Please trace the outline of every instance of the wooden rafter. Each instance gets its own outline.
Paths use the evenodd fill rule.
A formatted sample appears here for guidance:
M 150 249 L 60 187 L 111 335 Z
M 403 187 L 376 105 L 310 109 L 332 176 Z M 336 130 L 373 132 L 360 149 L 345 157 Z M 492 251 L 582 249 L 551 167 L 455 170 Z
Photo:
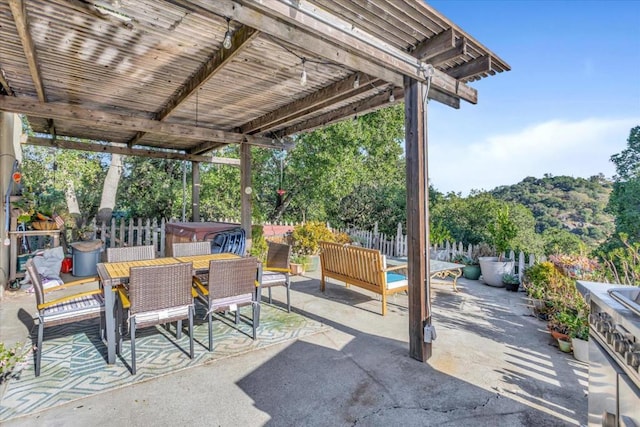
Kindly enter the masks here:
M 197 90 L 203 85 L 244 49 L 252 39 L 253 40 L 260 32 L 246 26 L 242 26 L 234 32 L 232 39 L 232 47 L 228 49 L 221 48 L 205 62 L 200 67 L 188 80 L 184 82 L 181 86 L 155 115 L 156 120 L 163 120 L 168 116 Z M 138 132 L 134 138 L 127 144 L 131 147 L 136 143 L 144 136 L 144 132 Z
M 16 28 L 20 38 L 33 82 L 40 102 L 46 102 L 46 96 L 43 83 L 41 77 L 35 46 L 29 30 L 29 25 L 25 2 L 22 0 L 9 0 L 9 4 L 13 15 Z
M 302 123 L 288 127 L 276 132 L 276 135 L 281 136 L 291 135 L 303 131 L 309 131 L 322 126 L 336 122 L 347 117 L 352 117 L 357 115 L 361 115 L 381 107 L 389 104 L 390 91 L 385 91 L 361 101 L 347 105 L 336 110 L 309 119 Z M 393 91 L 394 98 L 398 101 L 403 97 L 403 88 L 395 88 Z
M 459 79 L 469 78 L 478 75 L 491 72 L 491 56 L 482 56 L 466 63 L 453 68 L 447 71 L 449 74 Z
M 269 138 L 247 135 L 208 128 L 162 122 L 155 120 L 127 115 L 87 109 L 82 107 L 58 103 L 41 103 L 5 96 L 0 96 L 0 111 L 5 111 L 25 114 L 37 117 L 71 121 L 80 124 L 106 130 L 110 129 L 139 131 L 185 139 L 212 141 L 225 144 L 244 143 L 251 145 L 261 145 L 271 146 L 273 141 Z
M 133 156 L 138 156 L 165 159 L 174 160 L 184 160 L 188 161 L 230 165 L 239 167 L 240 163 L 240 159 L 195 155 L 171 151 L 166 151 L 146 149 L 132 149 L 123 144 L 106 143 L 102 142 L 83 142 L 60 139 L 56 139 L 37 137 L 29 137 L 25 143 L 27 145 L 31 145 L 60 148 L 94 152 L 112 153 Z
M 435 56 L 455 47 L 455 34 L 454 30 L 450 28 L 437 35 L 434 36 L 424 41 L 415 47 L 411 54 L 421 60 L 427 60 L 427 59 Z
M 289 149 L 293 147 L 293 142 L 289 140 L 285 140 L 281 138 L 274 138 L 270 139 L 263 137 L 259 137 L 261 143 L 247 143 L 247 145 L 254 145 L 259 146 L 264 148 L 277 149 Z M 207 141 L 190 150 L 190 154 L 197 155 L 210 151 L 214 149 L 220 148 L 224 145 L 216 142 L 211 142 Z
M 457 58 L 461 56 L 466 55 L 467 51 L 467 42 L 465 38 L 461 38 L 455 42 L 455 46 L 444 51 L 424 61 L 434 66 L 440 65 L 446 62 Z
M 281 127 L 287 123 L 300 118 L 314 113 L 337 103 L 371 91 L 387 85 L 387 83 L 379 79 L 375 79 L 368 76 L 362 76 L 360 85 L 354 89 L 353 82 L 356 79 L 352 76 L 344 80 L 336 83 L 306 97 L 292 103 L 268 115 L 281 116 L 276 120 L 268 123 L 255 130 L 258 133 L 264 133 L 276 128 Z
M 408 75 L 419 81 L 427 80 L 421 69 L 422 63 L 407 53 L 389 46 L 381 40 L 368 36 L 366 44 L 359 38 L 362 34 L 345 22 L 331 15 L 332 26 L 305 13 L 310 6 L 304 1 L 280 1 L 257 2 L 222 0 L 211 2 L 203 0 L 173 0 L 174 2 L 203 15 L 229 16 L 233 19 L 331 61 L 392 83 L 398 87 L 403 86 L 403 76 Z M 477 103 L 477 91 L 436 69 L 432 81 L 432 87 L 450 96 L 463 99 L 471 103 Z

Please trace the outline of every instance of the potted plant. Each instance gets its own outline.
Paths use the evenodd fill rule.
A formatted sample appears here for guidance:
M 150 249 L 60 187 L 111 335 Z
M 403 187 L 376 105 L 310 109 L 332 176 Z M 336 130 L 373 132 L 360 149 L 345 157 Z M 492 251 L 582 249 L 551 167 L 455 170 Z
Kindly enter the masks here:
M 462 254 L 458 254 L 453 257 L 452 261 L 456 263 L 464 264 L 464 267 L 462 269 L 463 276 L 467 279 L 474 280 L 478 280 L 481 273 L 479 264 L 477 258 L 473 258 Z
M 514 267 L 515 261 L 503 258 L 503 254 L 508 250 L 517 235 L 517 229 L 513 221 L 510 219 L 508 207 L 496 211 L 496 220 L 488 225 L 488 230 L 491 236 L 492 243 L 496 250 L 498 255 L 497 257 L 479 257 L 481 272 L 484 283 L 490 286 L 499 287 L 505 287 L 501 277 L 506 273 L 512 274 Z
M 305 270 L 304 269 L 304 262 L 305 258 L 302 256 L 298 254 L 292 254 L 290 260 L 290 270 L 292 275 L 300 275 L 304 274 Z
M 506 288 L 506 290 L 515 292 L 518 291 L 520 284 L 520 280 L 518 276 L 518 275 L 507 273 L 505 273 L 502 278 L 502 282 L 503 282 Z
M 335 240 L 334 235 L 324 223 L 311 221 L 295 227 L 291 236 L 293 243 L 293 252 L 304 257 L 304 265 L 305 271 L 310 272 L 316 271 L 319 266 L 319 254 L 320 250 L 319 241 L 329 241 L 331 242 Z

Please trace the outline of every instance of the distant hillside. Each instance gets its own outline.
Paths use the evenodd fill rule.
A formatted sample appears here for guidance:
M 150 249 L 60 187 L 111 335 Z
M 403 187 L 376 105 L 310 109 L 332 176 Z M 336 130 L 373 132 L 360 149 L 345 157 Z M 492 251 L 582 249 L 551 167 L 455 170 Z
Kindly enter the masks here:
M 533 213 L 536 219 L 536 231 L 541 232 L 550 227 L 563 228 L 577 235 L 590 246 L 595 246 L 606 238 L 614 229 L 614 216 L 604 212 L 612 189 L 612 183 L 606 180 L 602 174 L 588 179 L 563 176 L 553 176 L 547 174 L 542 178 L 527 177 L 519 183 L 511 186 L 502 186 L 490 191 L 496 198 L 508 201 L 518 202 L 528 207 Z

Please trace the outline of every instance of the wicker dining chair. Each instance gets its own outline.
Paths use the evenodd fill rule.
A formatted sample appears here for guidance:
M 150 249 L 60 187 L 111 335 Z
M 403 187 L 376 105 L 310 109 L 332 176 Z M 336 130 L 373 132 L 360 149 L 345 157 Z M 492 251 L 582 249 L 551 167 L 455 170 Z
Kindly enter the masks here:
M 26 269 L 32 282 L 36 299 L 38 314 L 37 312 L 38 328 L 35 361 L 35 377 L 40 375 L 44 333 L 44 328 L 48 327 L 76 322 L 87 319 L 102 317 L 104 310 L 103 290 L 95 289 L 70 295 L 47 301 L 45 296 L 50 292 L 97 281 L 96 277 L 85 278 L 44 289 L 41 278 L 32 259 L 29 259 L 26 264 Z
M 125 306 L 129 306 L 129 324 L 131 347 L 131 368 L 132 374 L 136 374 L 135 332 L 138 329 L 188 319 L 189 323 L 189 337 L 190 343 L 189 356 L 193 359 L 194 352 L 193 329 L 194 307 L 194 301 L 192 293 L 192 263 L 177 263 L 164 265 L 135 267 L 131 267 L 128 292 L 123 289 L 119 289 L 119 296 Z M 119 337 L 118 353 L 122 347 L 122 336 Z
M 107 262 L 120 262 L 144 260 L 155 259 L 156 257 L 156 252 L 153 245 L 148 245 L 146 246 L 137 246 L 114 248 L 107 248 Z
M 236 323 L 239 323 L 239 307 L 252 304 L 252 338 L 256 340 L 256 332 L 260 311 L 259 302 L 255 290 L 259 283 L 261 272 L 261 264 L 254 256 L 253 257 L 239 258 L 210 261 L 208 286 L 206 288 L 196 281 L 196 288 L 198 293 L 197 300 L 204 304 L 207 310 L 209 342 L 209 351 L 213 351 L 213 313 L 227 310 L 236 312 Z
M 266 264 L 263 268 L 261 284 L 259 290 L 266 287 L 268 290 L 269 305 L 272 303 L 272 295 L 271 288 L 275 286 L 285 286 L 287 298 L 287 311 L 290 312 L 290 264 L 291 246 L 289 245 L 272 242 L 268 242 L 268 248 Z
M 172 244 L 172 252 L 174 257 L 201 255 L 211 254 L 211 247 L 210 242 L 204 241 L 195 242 L 175 243 Z

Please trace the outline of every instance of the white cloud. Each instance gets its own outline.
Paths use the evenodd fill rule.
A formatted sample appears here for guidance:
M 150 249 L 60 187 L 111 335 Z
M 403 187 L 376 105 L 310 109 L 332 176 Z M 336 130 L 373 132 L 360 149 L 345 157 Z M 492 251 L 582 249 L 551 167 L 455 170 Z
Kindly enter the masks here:
M 456 139 L 446 141 L 430 137 L 429 153 L 430 179 L 435 188 L 442 192 L 462 192 L 465 196 L 472 189 L 492 189 L 498 186 L 514 184 L 528 176 L 541 177 L 547 172 L 555 176 L 564 175 L 586 178 L 601 173 L 609 177 L 615 173 L 615 168 L 608 158 L 625 148 L 630 129 L 640 124 L 640 118 L 624 118 L 620 119 L 587 119 L 575 122 L 555 120 L 532 125 L 514 133 L 491 135 L 470 134 L 458 135 L 449 132 L 448 137 Z

